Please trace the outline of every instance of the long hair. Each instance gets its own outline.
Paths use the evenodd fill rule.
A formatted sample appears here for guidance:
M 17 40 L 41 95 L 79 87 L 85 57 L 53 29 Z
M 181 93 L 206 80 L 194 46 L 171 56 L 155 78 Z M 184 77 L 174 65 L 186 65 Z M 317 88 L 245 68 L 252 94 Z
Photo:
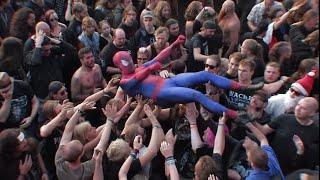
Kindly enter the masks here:
M 10 159 L 14 158 L 17 154 L 17 150 L 16 149 L 19 144 L 19 140 L 16 138 L 19 136 L 20 132 L 18 129 L 4 129 L 0 134 L 0 156 L 6 159 Z
M 26 26 L 26 23 L 28 19 L 30 14 L 35 14 L 33 10 L 29 8 L 25 7 L 22 8 L 15 12 L 11 20 L 10 27 L 10 35 L 18 38 L 22 40 L 24 44 L 24 42 L 29 38 L 29 34 L 30 36 L 32 32 L 33 34 L 34 27 L 30 27 Z
M 291 50 L 291 46 L 290 43 L 283 41 L 277 43 L 270 49 L 269 54 L 269 62 L 278 62 L 279 64 L 279 59 L 281 56 L 282 52 L 284 52 L 286 50 Z
M 262 49 L 263 51 L 262 47 L 256 40 L 252 39 L 247 39 L 244 41 L 248 43 L 248 47 L 251 53 L 252 54 L 256 56 L 256 57 L 261 59 L 262 57 Z
M 23 61 L 23 45 L 21 40 L 17 38 L 13 37 L 9 37 L 4 39 L 2 45 L 0 49 L 0 71 L 4 71 L 8 73 L 8 74 L 16 79 L 25 80 L 26 80 L 26 74 L 23 69 L 22 67 Z
M 130 5 L 126 7 L 123 13 L 122 20 L 122 22 L 126 22 L 125 21 L 129 12 L 132 11 L 136 12 L 137 15 L 137 9 L 132 5 Z
M 166 1 L 160 1 L 157 5 L 154 10 L 154 17 L 155 21 L 154 21 L 156 26 L 163 26 L 166 20 L 166 19 L 163 18 L 161 14 L 163 9 L 164 9 L 164 7 L 168 6 L 170 10 L 170 14 L 171 12 L 171 8 L 170 4 Z
M 312 70 L 312 67 L 318 64 L 319 67 L 319 62 L 315 59 L 311 58 L 306 59 L 302 60 L 300 64 L 299 65 L 298 69 L 295 73 L 294 72 L 290 78 L 291 81 L 294 82 L 304 77 L 305 75 L 306 74 Z
M 192 1 L 188 6 L 186 10 L 185 11 L 184 17 L 186 21 L 191 21 L 195 20 L 196 16 L 198 15 L 201 10 L 200 7 L 202 7 L 202 3 L 198 1 Z
M 45 14 L 45 22 L 50 26 L 48 27 L 52 28 L 51 25 L 50 20 L 50 16 L 55 13 L 56 13 L 54 10 L 50 9 L 46 11 Z

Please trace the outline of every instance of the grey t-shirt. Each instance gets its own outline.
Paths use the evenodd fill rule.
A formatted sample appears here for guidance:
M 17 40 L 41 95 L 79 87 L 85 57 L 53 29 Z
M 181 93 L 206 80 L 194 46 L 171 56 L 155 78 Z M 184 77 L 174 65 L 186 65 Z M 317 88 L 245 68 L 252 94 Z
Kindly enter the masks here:
M 80 167 L 76 169 L 72 169 L 68 166 L 66 162 L 62 157 L 62 155 L 63 145 L 60 145 L 56 153 L 55 159 L 56 171 L 57 175 L 60 180 L 91 180 L 93 177 L 94 172 L 95 168 L 95 160 L 93 159 L 90 160 L 83 163 L 82 162 Z

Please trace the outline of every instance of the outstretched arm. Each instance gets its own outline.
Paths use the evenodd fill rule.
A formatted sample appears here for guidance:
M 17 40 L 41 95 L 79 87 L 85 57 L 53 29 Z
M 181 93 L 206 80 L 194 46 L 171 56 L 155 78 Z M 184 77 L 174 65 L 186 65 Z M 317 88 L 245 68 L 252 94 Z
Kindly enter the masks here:
M 194 103 L 188 103 L 186 106 L 186 113 L 185 115 L 188 120 L 190 124 L 191 138 L 192 149 L 194 152 L 204 144 L 201 139 L 199 133 L 197 125 L 197 111 Z
M 181 35 L 179 35 L 179 36 L 176 40 L 176 41 L 172 43 L 169 47 L 166 48 L 158 54 L 155 58 L 156 60 L 162 64 L 164 60 L 165 61 L 169 56 L 170 58 L 171 52 L 172 54 L 172 49 L 177 46 L 178 46 L 185 41 L 185 36 Z
M 226 114 L 224 112 L 223 114 L 223 118 L 222 116 L 219 120 L 218 129 L 217 131 L 215 140 L 213 153 L 217 153 L 221 155 L 221 157 L 224 151 L 225 145 L 225 131 L 224 127 L 227 120 Z

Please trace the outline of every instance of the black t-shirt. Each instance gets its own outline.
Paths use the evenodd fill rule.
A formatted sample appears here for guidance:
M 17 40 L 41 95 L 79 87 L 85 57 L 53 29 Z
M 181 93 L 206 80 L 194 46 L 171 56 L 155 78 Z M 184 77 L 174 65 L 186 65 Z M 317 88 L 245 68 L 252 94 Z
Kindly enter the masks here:
M 119 171 L 123 163 L 124 162 L 114 162 L 110 161 L 106 155 L 104 155 L 102 164 L 103 164 L 104 179 L 106 180 L 110 180 L 110 179 L 114 180 L 118 180 L 119 179 L 118 176 Z M 139 158 L 138 158 L 134 160 L 133 161 L 130 166 L 127 176 L 128 179 L 132 179 L 132 177 L 139 173 L 142 169 L 141 164 Z
M 116 67 L 114 63 L 113 62 L 113 57 L 117 52 L 121 51 L 125 51 L 129 53 L 131 55 L 132 59 L 135 59 L 135 55 L 131 49 L 131 48 L 128 43 L 125 44 L 123 48 L 116 47 L 114 44 L 115 43 L 109 43 L 107 46 L 102 49 L 100 56 L 103 59 L 101 60 L 105 60 L 106 66 L 105 68 L 109 66 L 112 67 Z
M 224 170 L 223 162 L 222 157 L 220 154 L 216 153 L 212 154 L 213 150 L 214 149 L 207 147 L 209 146 L 204 146 L 202 147 L 197 149 L 196 152 L 198 159 L 202 156 L 207 155 L 212 155 L 212 159 L 214 160 L 216 165 L 217 165 L 215 171 L 214 170 L 214 175 L 216 176 L 220 179 L 226 179 L 227 176 Z
M 0 129 L 3 128 L 8 128 L 19 127 L 21 121 L 25 118 L 30 116 L 32 108 L 32 106 L 31 102 L 34 96 L 34 92 L 29 84 L 23 81 L 19 80 L 14 80 L 13 95 L 12 93 L 11 107 L 9 116 L 6 122 L 4 123 L 0 123 Z M 3 97 L 0 96 L 0 106 L 2 106 L 4 101 Z
M 132 39 L 139 28 L 139 26 L 138 22 L 134 21 L 136 22 L 131 26 L 126 25 L 125 23 L 121 23 L 118 27 L 118 28 L 122 28 L 124 31 L 126 35 L 126 39 L 128 40 Z
M 315 165 L 319 164 L 319 131 L 319 127 L 313 123 L 311 125 L 305 126 L 301 125 L 297 120 L 293 114 L 284 114 L 277 117 L 267 125 L 271 128 L 275 130 L 271 140 L 270 144 L 274 150 L 278 158 L 279 162 L 284 174 L 291 172 L 297 169 L 306 168 L 310 168 Z M 296 148 L 294 143 L 292 139 L 294 135 L 298 135 L 303 142 L 305 151 L 302 156 L 296 154 Z
M 69 26 L 70 29 L 74 32 L 77 37 L 82 33 L 82 22 L 78 21 L 76 18 L 73 18 L 70 23 Z
M 264 76 L 265 66 L 265 64 L 263 60 L 259 58 L 256 58 L 252 60 L 256 63 L 254 64 L 256 64 L 253 76 L 252 75 L 252 79 L 259 77 L 260 77 Z
M 131 43 L 135 49 L 139 49 L 141 47 L 146 47 L 151 44 L 155 42 L 155 35 L 153 33 L 149 34 L 144 27 L 142 27 L 138 30 L 137 30 L 135 34 L 133 39 L 131 39 Z
M 196 48 L 200 48 L 201 52 L 199 52 L 203 55 L 209 55 L 209 50 L 208 43 L 207 39 L 200 35 L 201 34 L 197 34 L 192 37 L 189 49 L 187 64 L 187 68 L 188 72 L 196 72 L 204 70 L 204 62 L 195 60 L 194 58 L 193 49 Z

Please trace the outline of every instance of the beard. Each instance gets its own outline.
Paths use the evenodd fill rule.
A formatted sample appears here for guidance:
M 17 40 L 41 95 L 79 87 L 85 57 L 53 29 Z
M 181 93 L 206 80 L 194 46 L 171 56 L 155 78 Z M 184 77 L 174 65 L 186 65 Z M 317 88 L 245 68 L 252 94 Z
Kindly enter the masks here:
M 286 111 L 287 112 L 291 112 L 293 111 L 295 107 L 298 103 L 304 96 L 295 96 L 294 98 L 290 97 L 290 90 L 288 90 L 285 95 L 284 98 L 283 104 L 284 108 Z

